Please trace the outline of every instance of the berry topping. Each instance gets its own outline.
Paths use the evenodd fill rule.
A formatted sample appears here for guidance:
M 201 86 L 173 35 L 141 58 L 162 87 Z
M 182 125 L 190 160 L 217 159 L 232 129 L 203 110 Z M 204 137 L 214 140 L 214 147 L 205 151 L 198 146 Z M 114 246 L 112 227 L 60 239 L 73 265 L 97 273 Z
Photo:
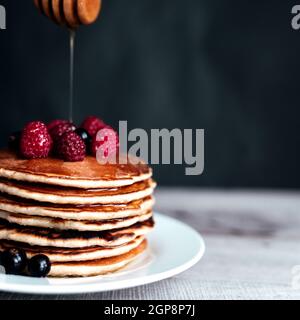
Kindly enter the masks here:
M 92 154 L 105 160 L 106 159 L 116 154 L 118 150 L 119 144 L 119 138 L 117 133 L 112 127 L 108 126 L 104 127 L 106 128 L 101 129 L 93 139 L 92 141 L 91 150 Z
M 50 131 L 55 127 L 58 125 L 63 124 L 69 123 L 69 121 L 65 120 L 58 119 L 51 121 L 47 126 L 48 130 Z
M 97 133 L 99 130 L 103 129 L 106 125 L 104 122 L 104 121 L 97 117 L 93 116 L 90 116 L 86 118 L 82 124 L 81 127 L 87 131 L 91 137 L 94 137 Z
M 17 275 L 21 273 L 25 270 L 27 263 L 27 259 L 26 254 L 23 250 L 17 249 L 11 249 L 4 251 L 1 256 L 1 264 L 4 268 L 6 273 L 9 274 L 13 274 Z
M 74 132 L 67 132 L 61 137 L 57 143 L 57 153 L 59 157 L 66 161 L 72 162 L 83 161 L 86 155 L 86 146 L 84 142 L 79 135 Z
M 20 131 L 12 133 L 9 137 L 8 146 L 11 150 L 18 150 L 20 145 L 21 132 Z
M 21 155 L 28 159 L 41 158 L 46 158 L 49 154 L 51 150 L 52 144 L 52 140 L 50 135 L 45 124 L 39 121 L 34 121 L 36 122 L 31 122 L 27 124 L 23 130 L 21 135 L 20 146 Z
M 63 123 L 61 123 L 55 126 L 50 130 L 50 134 L 52 138 L 55 143 L 66 133 L 75 131 L 76 128 L 73 123 L 67 122 Z
M 41 277 L 39 278 L 45 277 L 48 275 L 51 269 L 51 263 L 48 257 L 44 255 L 36 255 L 29 260 L 28 266 L 28 270 L 29 274 L 33 277 Z
M 92 139 L 88 132 L 84 129 L 83 128 L 79 128 L 75 130 L 75 133 L 80 136 L 80 137 L 85 143 L 87 148 L 89 148 L 90 144 Z

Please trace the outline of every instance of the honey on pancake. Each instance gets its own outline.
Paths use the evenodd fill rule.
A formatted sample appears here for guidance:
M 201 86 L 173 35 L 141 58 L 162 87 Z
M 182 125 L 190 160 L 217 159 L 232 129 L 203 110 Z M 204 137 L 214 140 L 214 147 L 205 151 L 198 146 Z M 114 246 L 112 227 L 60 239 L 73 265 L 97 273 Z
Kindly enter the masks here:
M 97 188 L 99 189 L 88 189 L 84 190 L 76 188 L 57 187 L 49 185 L 41 184 L 37 184 L 25 182 L 13 182 L 9 180 L 5 179 L 0 179 L 0 181 L 6 185 L 16 187 L 20 187 L 22 190 L 47 194 L 63 196 L 79 196 L 83 198 L 92 196 L 100 196 L 121 195 L 141 191 L 151 187 L 152 180 L 148 180 L 136 183 L 132 185 L 118 188 L 103 189 Z
M 46 184 L 52 184 L 56 186 L 65 184 L 69 187 L 73 185 L 79 188 L 89 189 L 86 187 L 82 187 L 78 182 L 82 182 L 86 185 L 97 185 L 101 188 L 105 187 L 101 183 L 108 185 L 112 183 L 117 186 L 122 186 L 131 184 L 134 182 L 149 179 L 152 175 L 152 171 L 145 163 L 131 164 L 129 159 L 127 164 L 110 164 L 102 165 L 98 163 L 95 157 L 87 156 L 83 162 L 65 162 L 59 159 L 54 158 L 36 159 L 27 160 L 19 158 L 16 153 L 8 150 L 0 150 L 0 177 L 9 178 L 16 180 L 36 182 L 42 182 Z M 18 174 L 21 177 L 17 178 Z M 127 157 L 125 154 L 123 157 Z

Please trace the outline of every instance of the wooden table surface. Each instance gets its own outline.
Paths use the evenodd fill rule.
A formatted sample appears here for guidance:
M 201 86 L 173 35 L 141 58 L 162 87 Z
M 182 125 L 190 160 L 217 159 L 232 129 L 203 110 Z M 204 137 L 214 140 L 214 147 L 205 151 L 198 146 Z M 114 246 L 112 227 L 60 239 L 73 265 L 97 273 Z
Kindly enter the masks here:
M 300 279 L 298 283 L 298 288 L 291 283 L 297 284 L 297 277 L 293 276 L 292 269 L 300 263 L 300 192 L 260 191 L 212 191 L 197 189 L 180 189 L 160 188 L 157 192 L 157 211 L 161 212 L 181 220 L 197 229 L 204 237 L 207 249 L 204 258 L 194 267 L 188 271 L 173 278 L 153 284 L 136 288 L 104 293 L 69 296 L 38 296 L 20 295 L 0 292 L 0 299 L 170 299 L 300 299 Z

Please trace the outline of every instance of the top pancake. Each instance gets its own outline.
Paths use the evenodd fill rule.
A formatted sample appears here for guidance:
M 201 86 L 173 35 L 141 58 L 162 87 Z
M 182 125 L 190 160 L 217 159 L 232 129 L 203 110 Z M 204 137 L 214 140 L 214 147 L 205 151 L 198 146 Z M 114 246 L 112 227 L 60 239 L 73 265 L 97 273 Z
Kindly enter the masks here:
M 152 171 L 145 163 L 133 164 L 129 163 L 125 164 L 107 164 L 103 165 L 98 163 L 95 157 L 87 156 L 83 162 L 65 162 L 61 160 L 53 158 L 37 159 L 28 160 L 20 158 L 13 152 L 6 150 L 0 150 L 0 177 L 5 178 L 28 182 L 42 183 L 60 186 L 88 189 L 99 188 L 110 188 L 128 186 L 140 181 L 149 179 L 152 175 Z

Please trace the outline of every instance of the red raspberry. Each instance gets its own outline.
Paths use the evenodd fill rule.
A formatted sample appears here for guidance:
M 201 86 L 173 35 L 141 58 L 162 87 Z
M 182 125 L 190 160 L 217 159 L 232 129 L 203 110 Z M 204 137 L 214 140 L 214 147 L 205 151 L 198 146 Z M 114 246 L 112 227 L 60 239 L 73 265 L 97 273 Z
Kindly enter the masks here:
M 96 135 L 99 130 L 104 128 L 106 125 L 104 122 L 104 121 L 97 117 L 93 116 L 88 116 L 81 125 L 81 128 L 85 129 L 89 134 L 92 137 Z
M 64 134 L 68 132 L 72 132 L 75 131 L 76 127 L 71 123 L 69 122 L 65 122 L 67 123 L 61 123 L 55 126 L 49 131 L 52 138 L 55 143 L 60 139 L 63 135 Z
M 74 132 L 66 132 L 59 140 L 57 144 L 57 153 L 59 157 L 66 161 L 72 162 L 83 161 L 86 155 L 86 146 L 83 140 Z
M 109 126 L 105 126 L 105 128 L 101 129 L 93 138 L 91 146 L 91 151 L 94 156 L 98 155 L 96 154 L 99 149 L 104 160 L 108 158 L 108 157 L 116 154 L 118 150 L 119 146 L 119 138 L 117 133 L 113 128 Z
M 23 130 L 21 135 L 20 146 L 20 151 L 22 156 L 29 159 L 40 158 L 44 158 L 48 157 L 52 147 L 52 139 L 47 129 L 47 127 L 44 123 L 39 121 L 34 121 L 36 122 L 31 122 L 25 126 Z
M 66 120 L 56 119 L 58 120 L 54 120 L 50 122 L 47 126 L 49 132 L 55 127 L 60 124 L 65 124 L 70 122 Z

